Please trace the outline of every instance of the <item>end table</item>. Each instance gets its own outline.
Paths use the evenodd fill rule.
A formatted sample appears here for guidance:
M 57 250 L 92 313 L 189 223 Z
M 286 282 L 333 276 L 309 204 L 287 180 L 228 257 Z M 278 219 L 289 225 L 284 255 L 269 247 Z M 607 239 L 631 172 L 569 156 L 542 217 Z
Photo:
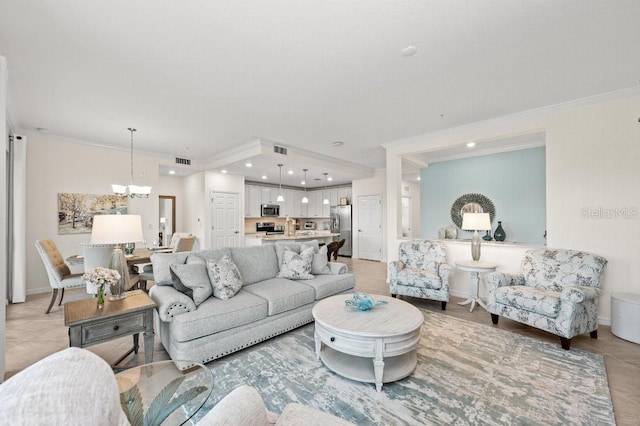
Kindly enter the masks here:
M 472 312 L 476 303 L 485 309 L 487 309 L 485 303 L 479 298 L 478 293 L 479 291 L 480 273 L 494 272 L 497 268 L 498 265 L 493 263 L 477 261 L 458 261 L 455 268 L 465 271 L 471 272 L 471 293 L 469 298 L 463 302 L 457 303 L 460 305 L 464 305 L 471 304 L 470 312 Z

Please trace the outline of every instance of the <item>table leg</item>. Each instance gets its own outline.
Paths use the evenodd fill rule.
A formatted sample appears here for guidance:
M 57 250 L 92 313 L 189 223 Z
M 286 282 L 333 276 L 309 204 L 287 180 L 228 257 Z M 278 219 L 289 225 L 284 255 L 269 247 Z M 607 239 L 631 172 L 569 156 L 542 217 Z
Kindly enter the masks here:
M 475 309 L 476 302 L 481 306 L 482 306 L 486 309 L 483 302 L 478 299 L 479 277 L 479 272 L 471 272 L 471 293 L 469 298 L 463 302 L 457 303 L 460 305 L 464 305 L 471 304 L 470 312 L 473 312 L 474 307 Z
M 315 350 L 316 358 L 319 359 L 320 359 L 321 344 L 322 344 L 321 339 L 319 335 L 316 330 L 316 332 L 314 332 L 315 346 Z
M 72 347 L 82 347 L 81 344 L 82 343 L 81 336 L 81 328 L 80 326 L 76 326 L 74 327 L 70 327 L 68 331 L 69 335 L 69 346 Z
M 381 338 L 376 341 L 376 355 L 373 361 L 374 367 L 374 371 L 376 390 L 377 392 L 381 392 L 383 383 L 382 384 L 384 368 L 383 353 L 383 343 Z
M 153 322 L 153 308 L 147 311 L 145 318 L 145 325 L 144 340 L 145 362 L 146 364 L 153 362 L 154 339 Z
M 139 353 L 138 352 L 139 346 L 139 333 L 135 333 L 133 336 L 133 349 L 135 354 Z

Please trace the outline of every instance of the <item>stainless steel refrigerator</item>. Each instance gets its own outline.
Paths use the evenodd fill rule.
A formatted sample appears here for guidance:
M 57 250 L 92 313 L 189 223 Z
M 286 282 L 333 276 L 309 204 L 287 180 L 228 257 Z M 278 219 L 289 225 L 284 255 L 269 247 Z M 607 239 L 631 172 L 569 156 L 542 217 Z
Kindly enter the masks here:
M 339 251 L 340 256 L 352 256 L 352 205 L 345 205 L 343 206 L 331 206 L 330 211 L 330 229 L 332 233 L 340 233 L 340 237 L 334 237 L 334 240 L 338 241 L 344 238 L 345 239 L 345 243 Z

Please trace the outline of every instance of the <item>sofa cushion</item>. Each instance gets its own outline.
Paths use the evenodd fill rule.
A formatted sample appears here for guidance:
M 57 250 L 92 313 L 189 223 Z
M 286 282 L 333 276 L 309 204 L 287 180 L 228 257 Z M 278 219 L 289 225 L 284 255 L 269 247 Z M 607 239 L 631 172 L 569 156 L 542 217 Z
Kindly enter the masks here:
M 184 264 L 190 252 L 180 252 L 176 253 L 153 253 L 150 258 L 152 265 L 155 285 L 173 285 L 173 279 L 170 270 L 170 265 L 175 264 Z
M 404 268 L 397 273 L 397 284 L 406 286 L 410 286 L 429 289 L 440 289 L 442 286 L 442 282 L 439 276 L 435 272 L 428 270 Z
M 302 251 L 309 247 L 311 247 L 314 249 L 314 253 L 318 253 L 320 249 L 319 242 L 318 240 L 311 240 L 309 241 L 304 241 L 300 242 L 300 251 Z
M 327 253 L 328 249 L 326 245 L 320 248 L 316 254 L 314 254 L 311 265 L 311 274 L 315 275 L 319 275 L 332 274 L 331 269 L 328 265 L 328 258 Z
M 284 255 L 282 263 L 280 266 L 280 271 L 276 277 L 294 279 L 313 279 L 313 275 L 311 275 L 311 265 L 314 255 L 312 246 L 298 254 L 288 248 L 284 248 Z
M 197 307 L 213 294 L 212 288 L 207 271 L 207 266 L 200 264 L 175 264 L 170 266 L 170 270 L 172 274 L 175 289 L 189 295 L 193 300 Z
M 315 293 L 315 300 L 319 300 L 329 296 L 344 292 L 354 288 L 355 282 L 355 276 L 352 274 L 341 274 L 339 275 L 320 275 L 316 276 L 311 280 L 305 280 L 299 281 L 299 283 L 312 287 Z
M 268 302 L 268 315 L 270 316 L 294 309 L 307 304 L 314 302 L 315 298 L 315 291 L 310 287 L 287 279 L 279 278 L 275 278 L 243 287 L 243 290 L 251 293 L 262 298 Z
M 237 267 L 233 261 L 229 256 L 225 255 L 219 260 L 209 259 L 208 258 L 206 267 L 211 285 L 213 288 L 213 295 L 219 299 L 226 300 L 234 296 L 241 288 L 243 283 L 241 275 Z
M 224 255 L 231 257 L 231 252 L 230 248 L 225 247 L 220 249 L 212 250 L 204 250 L 197 252 L 192 252 L 187 259 L 187 263 L 200 263 L 205 264 L 207 260 L 217 260 L 221 259 Z
M 216 298 L 210 298 L 206 300 L 194 311 L 176 315 L 171 323 L 172 337 L 178 341 L 182 342 L 191 340 L 254 322 L 267 317 L 268 305 L 266 300 L 241 289 L 235 296 L 227 300 L 223 300 Z
M 264 426 L 269 424 L 269 420 L 268 413 L 261 396 L 255 388 L 247 385 L 243 385 L 236 388 L 228 394 L 213 407 L 201 420 L 197 422 L 197 426 L 216 426 L 239 425 L 247 425 Z
M 496 302 L 519 309 L 554 318 L 558 316 L 560 309 L 560 293 L 532 287 L 515 285 L 517 286 L 511 286 L 499 287 L 495 292 L 495 298 Z
M 266 244 L 261 246 L 245 247 L 235 247 L 231 248 L 232 259 L 237 266 L 240 273 L 243 279 L 243 285 L 246 285 L 269 279 L 274 278 L 278 272 L 278 264 L 275 249 L 273 244 Z

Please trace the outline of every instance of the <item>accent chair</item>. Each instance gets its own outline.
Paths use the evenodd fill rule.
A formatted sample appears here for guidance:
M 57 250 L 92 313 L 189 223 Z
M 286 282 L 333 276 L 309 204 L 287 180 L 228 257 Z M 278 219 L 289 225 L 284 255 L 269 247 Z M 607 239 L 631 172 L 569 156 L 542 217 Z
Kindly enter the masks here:
M 85 273 L 92 272 L 95 268 L 100 267 L 109 268 L 111 263 L 111 257 L 113 252 L 114 246 L 113 244 L 80 244 L 84 258 L 83 261 Z M 90 294 L 97 295 L 97 286 L 96 286 L 86 281 L 87 293 Z
M 449 281 L 454 272 L 454 268 L 446 263 L 446 248 L 443 242 L 428 240 L 401 241 L 399 248 L 399 260 L 389 262 L 388 267 L 390 286 L 390 291 L 393 298 L 400 295 L 441 301 L 441 309 L 446 311 L 446 305 L 449 299 Z
M 592 338 L 597 338 L 597 324 L 599 297 L 602 285 L 601 276 L 607 262 L 603 257 L 585 252 L 569 250 L 535 249 L 526 252 L 521 263 L 521 274 L 516 275 L 496 272 L 488 274 L 486 278 L 488 289 L 487 309 L 491 314 L 493 324 L 498 324 L 499 315 L 560 336 L 562 348 L 569 351 L 571 340 L 574 336 L 588 332 Z
M 45 314 L 49 313 L 57 297 L 59 289 L 62 290 L 58 306 L 61 305 L 64 295 L 64 288 L 80 287 L 85 285 L 84 281 L 81 273 L 72 274 L 68 266 L 64 260 L 53 240 L 49 239 L 35 241 L 36 248 L 42 259 L 49 278 L 49 283 L 53 290 L 51 300 Z

